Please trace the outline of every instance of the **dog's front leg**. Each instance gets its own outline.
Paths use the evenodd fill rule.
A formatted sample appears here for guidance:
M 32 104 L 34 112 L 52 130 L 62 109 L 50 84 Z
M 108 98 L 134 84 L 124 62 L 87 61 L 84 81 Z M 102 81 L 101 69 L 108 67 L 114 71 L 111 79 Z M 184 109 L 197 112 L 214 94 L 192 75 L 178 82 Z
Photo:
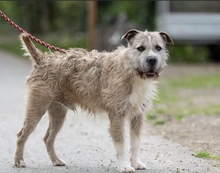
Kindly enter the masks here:
M 139 114 L 139 115 L 132 117 L 131 116 L 130 123 L 130 135 L 131 155 L 131 164 L 135 169 L 139 170 L 146 169 L 146 165 L 140 161 L 139 156 L 139 149 L 141 130 L 143 122 L 143 116 Z
M 130 165 L 129 154 L 128 148 L 125 139 L 125 128 L 124 130 L 125 119 L 124 115 L 110 114 L 109 113 L 110 123 L 110 127 L 109 131 L 112 137 L 114 145 L 116 150 L 116 154 L 118 163 L 118 171 L 123 172 L 130 173 L 135 171 L 135 169 Z

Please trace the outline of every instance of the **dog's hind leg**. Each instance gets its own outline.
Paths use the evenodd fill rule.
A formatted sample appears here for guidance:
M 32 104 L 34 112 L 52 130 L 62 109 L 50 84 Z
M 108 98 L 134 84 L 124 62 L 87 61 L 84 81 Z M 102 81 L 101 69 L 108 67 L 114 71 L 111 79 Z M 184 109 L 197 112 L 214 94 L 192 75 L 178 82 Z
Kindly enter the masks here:
M 118 163 L 118 171 L 127 173 L 134 172 L 135 170 L 130 164 L 128 146 L 127 148 L 128 144 L 126 142 L 125 127 L 124 129 L 125 121 L 125 116 L 121 115 L 119 115 L 109 114 L 110 123 L 110 127 L 109 131 L 112 137 L 113 141 L 116 151 L 116 155 Z
M 29 136 L 33 131 L 40 120 L 47 110 L 50 103 L 50 99 L 48 97 L 44 97 L 39 95 L 39 91 L 30 91 L 29 94 L 29 96 L 27 100 L 26 115 L 24 123 L 22 128 L 17 135 L 17 146 L 14 159 L 15 163 L 14 161 L 15 166 L 20 167 L 24 167 L 26 166 L 23 158 L 23 154 L 25 143 L 27 140 Z
M 49 126 L 45 135 L 43 139 L 45 143 L 48 154 L 54 166 L 64 166 L 65 164 L 65 162 L 57 157 L 54 147 L 54 142 L 57 134 L 61 128 L 63 124 L 67 112 L 67 108 L 64 106 L 58 103 L 52 102 L 48 109 L 49 117 Z
M 141 130 L 143 123 L 143 117 L 142 115 L 138 115 L 133 117 L 130 119 L 130 136 L 131 158 L 131 164 L 134 168 L 139 170 L 142 169 L 146 169 L 146 165 L 139 160 L 139 146 L 140 140 Z

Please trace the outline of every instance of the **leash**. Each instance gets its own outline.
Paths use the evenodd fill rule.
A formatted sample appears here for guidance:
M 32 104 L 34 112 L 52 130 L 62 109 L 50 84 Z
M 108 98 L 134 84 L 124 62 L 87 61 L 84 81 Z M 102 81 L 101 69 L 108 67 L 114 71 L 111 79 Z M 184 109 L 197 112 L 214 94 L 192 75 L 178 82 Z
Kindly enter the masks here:
M 38 43 L 47 48 L 52 49 L 56 51 L 63 52 L 61 53 L 65 53 L 68 51 L 63 49 L 62 49 L 58 47 L 56 47 L 45 42 L 35 37 L 29 33 L 27 32 L 19 26 L 16 24 L 8 17 L 0 10 L 0 14 L 3 19 L 5 19 L 5 21 L 6 21 L 14 28 L 18 31 L 22 33 L 27 33 L 29 36 L 29 38 Z

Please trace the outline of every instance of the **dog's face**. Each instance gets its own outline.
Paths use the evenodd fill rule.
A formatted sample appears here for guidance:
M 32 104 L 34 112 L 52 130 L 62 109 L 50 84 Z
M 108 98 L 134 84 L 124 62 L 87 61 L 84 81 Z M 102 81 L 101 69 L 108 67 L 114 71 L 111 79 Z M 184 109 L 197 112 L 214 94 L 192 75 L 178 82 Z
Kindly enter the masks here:
M 143 80 L 144 79 L 149 78 L 156 79 L 159 75 L 159 74 L 163 69 L 166 65 L 166 61 L 168 58 L 168 54 L 166 48 L 166 44 L 173 44 L 173 41 L 169 35 L 163 32 L 150 32 L 146 31 L 144 32 L 136 30 L 132 30 L 128 31 L 122 38 L 123 38 L 127 39 L 129 44 L 128 47 L 127 53 L 128 57 L 133 62 L 134 68 Z

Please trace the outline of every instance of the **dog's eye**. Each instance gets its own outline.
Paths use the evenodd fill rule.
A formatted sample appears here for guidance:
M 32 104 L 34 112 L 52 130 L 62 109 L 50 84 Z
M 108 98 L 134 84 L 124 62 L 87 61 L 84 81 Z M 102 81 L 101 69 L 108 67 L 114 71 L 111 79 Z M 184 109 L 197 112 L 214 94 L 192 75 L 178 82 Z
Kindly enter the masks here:
M 156 45 L 155 48 L 158 52 L 159 51 L 163 48 L 158 45 Z
M 137 48 L 140 52 L 142 52 L 146 49 L 142 46 L 141 46 Z

